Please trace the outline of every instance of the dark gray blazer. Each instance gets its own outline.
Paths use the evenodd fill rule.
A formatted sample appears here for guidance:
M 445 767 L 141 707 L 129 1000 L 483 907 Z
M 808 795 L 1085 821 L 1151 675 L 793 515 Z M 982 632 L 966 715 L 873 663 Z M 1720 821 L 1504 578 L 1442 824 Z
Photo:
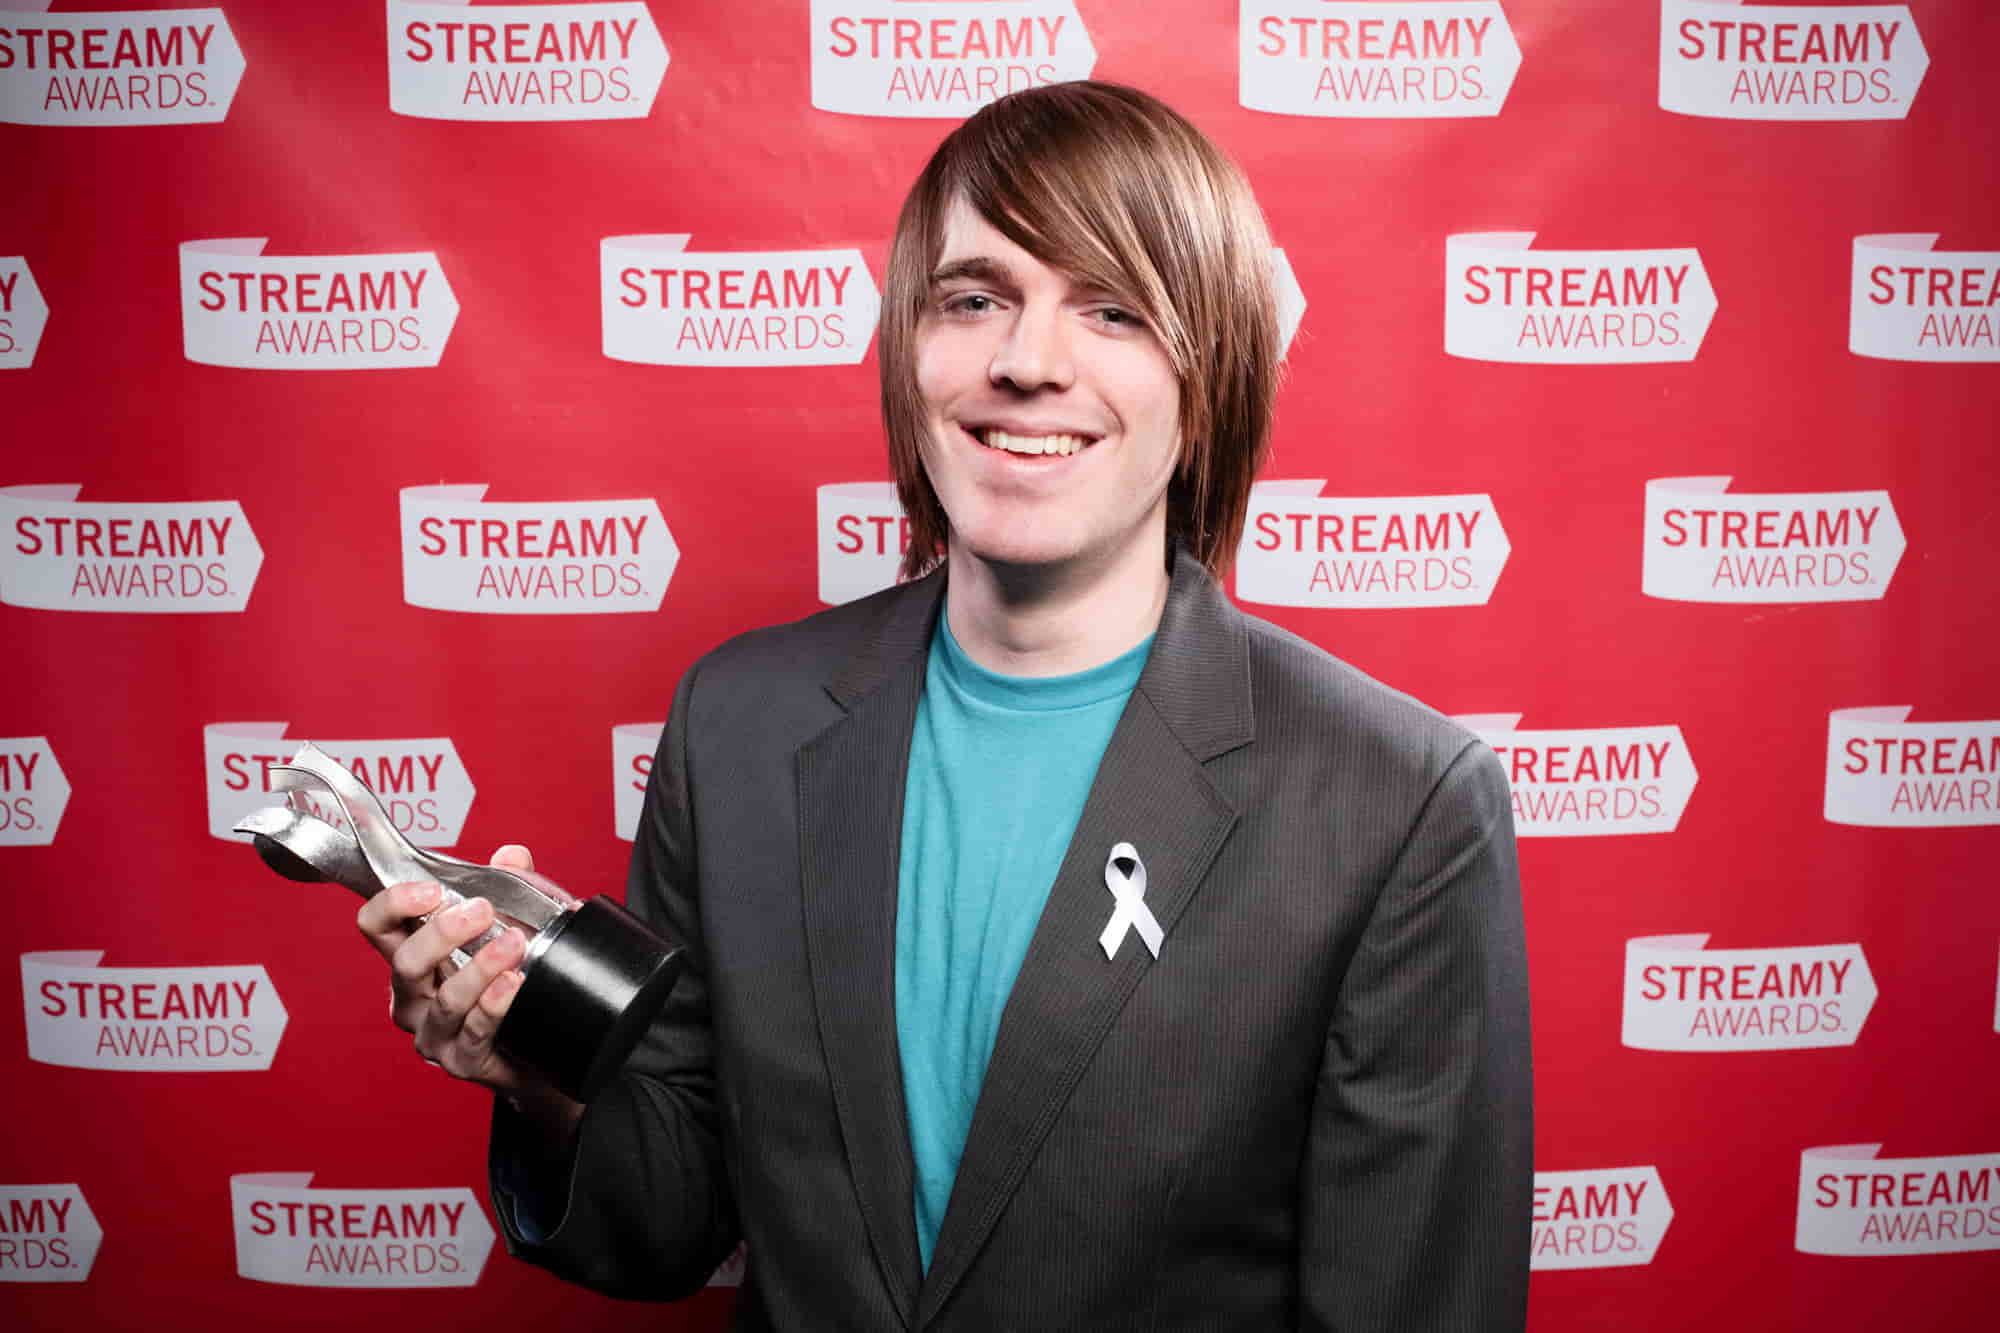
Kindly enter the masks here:
M 1202 567 L 1182 555 L 1146 668 L 1116 729 L 1007 1004 L 931 1269 L 920 1272 L 893 1000 L 897 859 L 907 756 L 942 575 L 728 643 L 695 665 L 678 689 L 637 838 L 628 903 L 690 944 L 695 966 L 625 1075 L 588 1108 L 573 1163 L 546 1164 L 561 1221 L 537 1244 L 515 1226 L 507 1172 L 496 1172 L 495 1202 L 513 1253 L 618 1296 L 671 1297 L 693 1290 L 741 1236 L 751 1247 L 738 1327 L 819 1330 L 1519 1330 L 1525 1317 L 1532 1168 L 1528 1006 L 1521 910 L 1507 787 L 1493 752 L 1444 718 L 1230 604 Z M 1115 843 L 1132 842 L 1148 870 L 1147 902 L 1166 932 L 1157 960 L 1132 933 L 1108 962 L 1097 940 L 1113 910 L 1104 861 Z M 496 1162 L 529 1152 L 505 1109 L 496 1122 Z

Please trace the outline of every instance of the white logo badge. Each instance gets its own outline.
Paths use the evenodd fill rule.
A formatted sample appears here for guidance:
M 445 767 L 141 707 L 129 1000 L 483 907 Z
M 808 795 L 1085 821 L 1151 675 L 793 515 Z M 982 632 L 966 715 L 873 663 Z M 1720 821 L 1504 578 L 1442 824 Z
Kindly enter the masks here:
M 747 1272 L 748 1244 L 741 1242 L 710 1276 L 705 1285 L 713 1287 L 740 1287 Z
M 1500 112 L 1522 59 L 1500 4 L 1490 0 L 1401 2 L 1386 0 L 1329 5 L 1308 0 L 1241 0 L 1239 7 L 1239 103 L 1248 109 L 1301 116 L 1407 118 L 1494 116 Z
M 1875 983 L 1859 944 L 1727 950 L 1706 949 L 1707 933 L 1628 938 L 1625 959 L 1622 1044 L 1633 1049 L 1706 1052 L 1787 1050 L 1854 1045 L 1878 994 Z
M 460 309 L 434 252 L 289 256 L 263 255 L 266 238 L 188 240 L 179 247 L 184 354 L 191 362 L 224 367 L 278 370 L 349 370 L 436 366 L 439 361 Z
M 264 558 L 260 545 L 237 500 L 173 503 L 79 502 L 80 484 L 0 487 L 0 520 L 6 527 L 0 550 L 0 600 L 12 605 L 50 610 L 171 613 L 244 611 Z
M 87 1280 L 102 1241 L 102 1229 L 76 1183 L 31 1185 L 0 1185 L 0 1282 L 81 1282 Z
M 616 724 L 612 730 L 612 777 L 614 793 L 614 815 L 616 836 L 627 841 L 635 840 L 648 781 L 665 726 L 664 722 Z
M 289 1017 L 263 966 L 99 967 L 102 950 L 29 952 L 20 955 L 29 1056 L 33 1061 L 60 1066 L 105 1070 L 180 1071 L 268 1070 Z
M 1906 546 L 1903 531 L 1887 491 L 1776 493 L 1728 493 L 1731 476 L 1655 478 L 1646 482 L 1642 590 L 1648 596 L 1669 600 L 1726 603 L 1791 603 L 1874 600 L 1884 596 Z
M 1537 1171 L 1535 1175 L 1530 1269 L 1543 1270 L 1640 1266 L 1651 1264 L 1674 1213 L 1655 1166 L 1566 1171 Z
M 1508 773 L 1516 833 L 1520 836 L 1592 836 L 1672 832 L 1677 826 L 1698 776 L 1679 726 L 1669 725 L 1557 730 L 1516 730 L 1521 714 L 1458 715 L 1455 720 L 1480 736 L 1499 756 Z
M 238 1275 L 263 1282 L 320 1287 L 466 1287 L 477 1282 L 494 1241 L 494 1231 L 470 1190 L 462 1187 L 419 1189 L 312 1189 L 310 1173 L 251 1173 L 229 1177 Z
M 72 789 L 46 737 L 0 737 L 0 846 L 48 845 L 53 842 Z
M 0 369 L 26 368 L 32 364 L 47 320 L 48 308 L 23 256 L 0 257 Z
M 896 584 L 910 538 L 910 522 L 900 506 L 893 482 L 830 483 L 817 487 L 818 597 L 827 605 L 843 604 Z
M 814 108 L 846 114 L 883 117 L 962 118 L 1000 96 L 1040 85 L 1089 78 L 1097 53 L 1071 0 L 811 0 L 811 95 Z
M 2000 362 L 2000 252 L 1934 252 L 1938 233 L 1862 235 L 1854 238 L 1850 294 L 1849 349 L 1857 355 L 1894 360 L 1940 362 Z
M 1829 714 L 1824 816 L 1828 822 L 1877 827 L 1957 827 L 2000 824 L 2000 720 L 1908 723 L 1910 705 L 1836 709 Z
M 246 64 L 221 8 L 45 14 L 46 0 L 31 0 L 3 16 L 11 21 L 0 29 L 0 122 L 29 125 L 151 125 L 220 122 L 225 118 Z
M 655 499 L 554 502 L 487 502 L 485 484 L 413 486 L 400 491 L 404 599 L 410 605 L 442 610 L 504 614 L 578 614 L 658 611 L 678 563 L 679 550 Z
M 600 246 L 601 301 L 604 356 L 621 361 L 678 366 L 780 366 L 858 364 L 865 354 L 879 310 L 879 293 L 858 249 L 775 252 L 697 252 L 686 250 L 689 235 L 606 236 Z
M 1322 497 L 1323 479 L 1260 481 L 1252 486 L 1244 534 L 1236 555 L 1236 591 L 1240 599 L 1259 604 L 1340 608 L 1380 608 L 1479 605 L 1488 602 L 1511 548 L 1489 495 L 1397 497 Z
M 1280 357 L 1287 355 L 1307 307 L 1307 302 L 1286 251 L 1281 247 L 1272 247 L 1272 272 L 1280 335 Z
M 1840 120 L 1895 119 L 1905 117 L 1928 65 L 1928 56 L 1907 5 L 1744 5 L 1732 0 L 1662 0 L 1658 103 L 1662 109 L 1691 116 L 1769 120 Z
M 1931 1254 L 2000 1249 L 2000 1153 L 1914 1158 L 1878 1158 L 1880 1143 L 1813 1147 L 1801 1152 L 1795 1248 L 1804 1253 L 1852 1256 Z
M 1695 360 L 1718 304 L 1697 249 L 1531 251 L 1535 232 L 1494 232 L 1448 235 L 1446 247 L 1445 351 L 1457 357 L 1513 363 L 1588 364 L 1683 362 Z
M 408 116 L 460 121 L 540 121 L 639 118 L 648 115 L 670 58 L 646 5 L 636 2 L 465 7 L 439 0 L 429 3 L 388 0 L 388 56 L 391 111 Z
M 314 743 L 374 789 L 398 829 L 414 844 L 431 847 L 451 846 L 458 841 L 476 790 L 450 738 L 331 740 L 313 737 Z M 268 770 L 271 765 L 288 763 L 299 747 L 284 740 L 287 722 L 226 722 L 206 725 L 203 735 L 210 835 L 221 839 L 248 843 L 251 835 L 236 833 L 232 827 L 251 812 L 282 799 L 271 792 Z M 304 792 L 295 794 L 316 816 L 344 830 L 349 827 L 338 803 Z

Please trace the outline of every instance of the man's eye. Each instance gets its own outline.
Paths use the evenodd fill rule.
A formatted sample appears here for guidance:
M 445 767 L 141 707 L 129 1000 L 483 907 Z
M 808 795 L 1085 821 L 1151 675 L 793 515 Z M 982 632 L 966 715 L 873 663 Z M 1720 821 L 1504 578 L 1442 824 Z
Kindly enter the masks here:
M 947 298 L 943 304 L 943 309 L 948 313 L 974 315 L 986 313 L 994 308 L 995 304 L 989 296 L 977 292 L 960 294 Z
M 1109 306 L 1100 308 L 1094 313 L 1099 322 L 1111 327 L 1125 329 L 1137 329 L 1145 327 L 1145 322 L 1137 313 L 1121 307 Z

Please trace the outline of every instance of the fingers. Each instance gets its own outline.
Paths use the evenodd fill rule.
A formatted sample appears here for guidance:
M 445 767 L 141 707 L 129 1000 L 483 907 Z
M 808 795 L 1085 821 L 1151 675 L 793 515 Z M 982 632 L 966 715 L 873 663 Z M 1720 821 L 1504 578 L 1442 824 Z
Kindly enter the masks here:
M 403 1030 L 418 1034 L 439 987 L 436 978 L 441 969 L 448 968 L 453 951 L 469 943 L 493 923 L 493 905 L 483 898 L 470 898 L 431 916 L 430 920 L 409 934 L 389 955 L 392 984 L 392 1018 Z
M 357 914 L 358 930 L 389 963 L 391 975 L 391 1017 L 398 1027 L 413 1035 L 420 1055 L 454 1075 L 506 1092 L 524 1086 L 524 1076 L 494 1048 L 497 1032 L 524 978 L 518 968 L 527 953 L 527 939 L 519 929 L 504 930 L 479 950 L 463 968 L 453 968 L 452 953 L 468 948 L 495 923 L 495 910 L 488 899 L 472 897 L 445 907 L 446 893 L 437 883 L 414 881 L 388 886 L 365 902 Z M 526 847 L 511 843 L 496 850 L 492 865 L 533 875 L 533 858 Z
M 523 973 L 515 968 L 501 973 L 480 995 L 472 1011 L 467 1014 L 462 1030 L 465 1041 L 491 1051 L 500 1026 L 524 980 Z
M 520 973 L 513 970 L 526 954 L 527 942 L 522 932 L 511 928 L 477 952 L 466 966 L 438 986 L 419 1024 L 416 1044 L 419 1052 L 457 1076 L 491 1083 L 505 1071 L 493 1050 L 494 1037 L 520 983 Z
M 496 849 L 490 860 L 490 864 L 512 870 L 523 870 L 532 871 L 534 867 L 533 857 L 528 848 L 519 844 L 506 844 Z
M 384 958 L 391 958 L 413 932 L 411 920 L 432 911 L 441 900 L 441 889 L 436 883 L 417 881 L 393 885 L 365 900 L 357 915 L 357 925 L 360 931 Z

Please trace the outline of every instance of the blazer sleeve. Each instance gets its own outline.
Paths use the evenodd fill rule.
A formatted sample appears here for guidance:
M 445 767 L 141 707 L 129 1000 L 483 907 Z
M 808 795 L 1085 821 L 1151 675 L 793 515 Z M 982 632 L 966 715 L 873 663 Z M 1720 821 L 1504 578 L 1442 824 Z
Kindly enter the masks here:
M 682 681 L 650 775 L 628 880 L 627 907 L 686 948 L 688 961 L 661 1016 L 618 1076 L 588 1105 L 569 1155 L 552 1154 L 502 1100 L 497 1098 L 490 1157 L 494 1204 L 510 1253 L 576 1282 L 621 1298 L 674 1299 L 696 1291 L 738 1242 L 738 1225 L 719 1132 L 707 982 L 696 877 L 698 850 L 690 797 L 689 719 L 699 664 Z
M 1520 1331 L 1525 1326 L 1533 1172 L 1530 1038 L 1524 933 L 1510 802 L 1502 767 L 1491 749 L 1474 740 L 1457 753 L 1425 801 L 1405 839 L 1342 981 L 1328 1034 L 1301 1177 L 1301 1327 L 1358 1332 Z

